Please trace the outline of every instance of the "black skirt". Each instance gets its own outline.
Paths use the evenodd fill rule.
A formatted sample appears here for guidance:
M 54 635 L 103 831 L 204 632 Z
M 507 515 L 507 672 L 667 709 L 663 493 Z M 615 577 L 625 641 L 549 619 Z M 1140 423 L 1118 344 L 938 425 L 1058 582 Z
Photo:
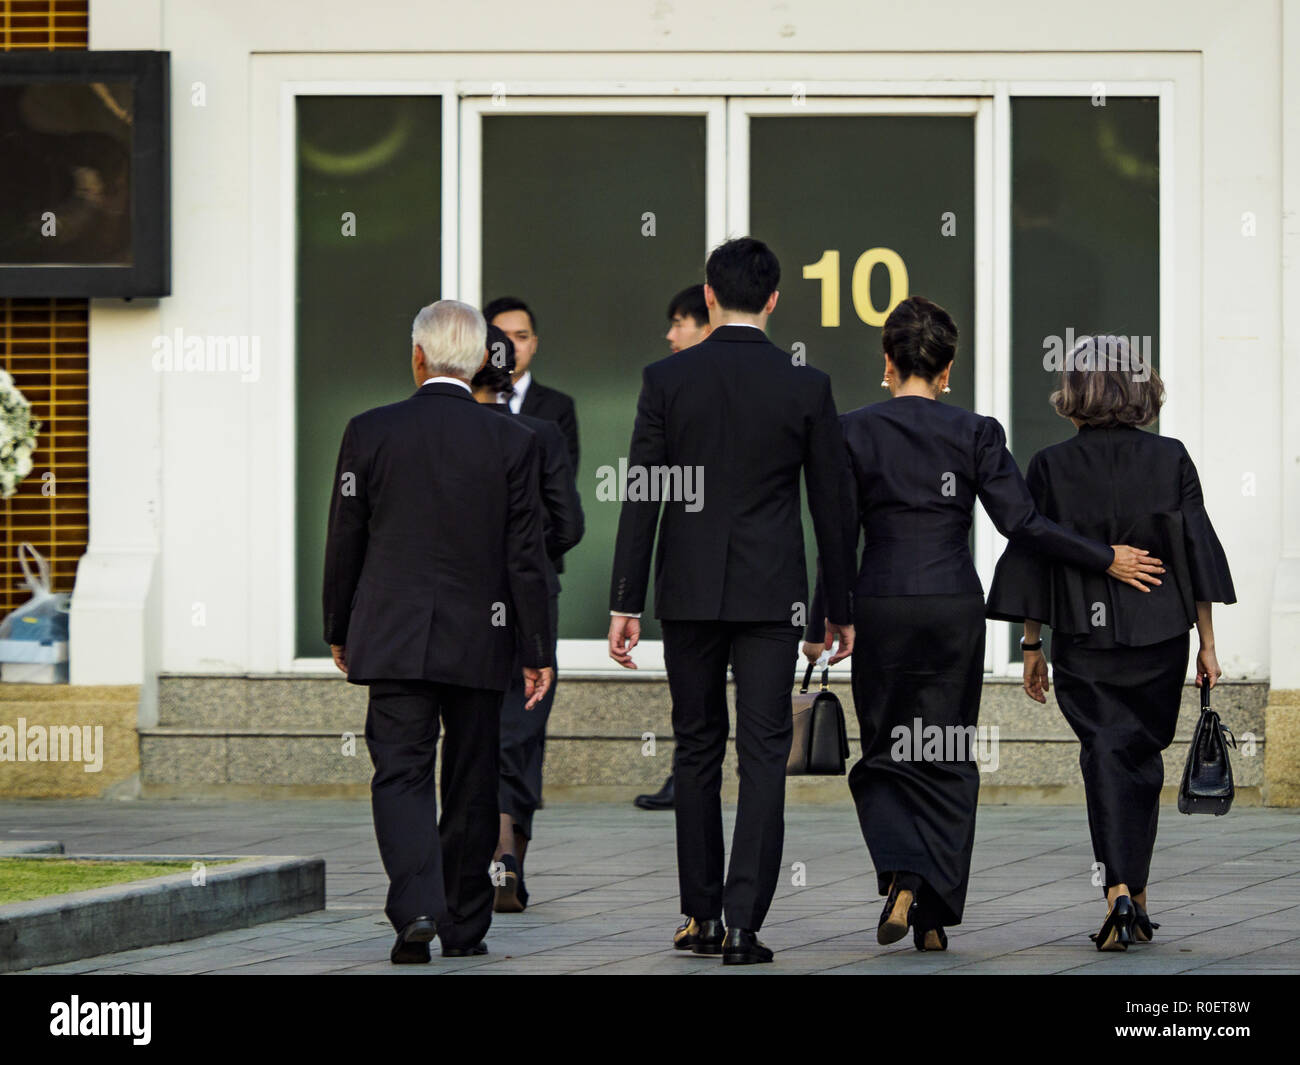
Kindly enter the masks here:
M 1126 883 L 1133 895 L 1145 890 L 1156 834 L 1161 789 L 1164 781 L 1163 753 L 1174 737 L 1189 658 L 1189 633 L 1150 646 L 1095 648 L 1088 641 L 1065 633 L 1053 634 L 1052 657 L 1056 696 L 1062 712 L 1080 740 L 1080 760 L 1095 860 L 1101 864 L 1105 887 Z
M 863 756 L 852 768 L 848 778 L 862 830 L 878 879 L 879 894 L 886 895 L 894 871 L 919 873 L 925 883 L 922 898 L 932 908 L 938 922 L 948 927 L 961 921 L 967 891 L 979 786 L 979 772 L 967 730 L 977 725 L 982 685 L 985 635 L 984 602 L 980 594 L 857 598 L 852 683 Z

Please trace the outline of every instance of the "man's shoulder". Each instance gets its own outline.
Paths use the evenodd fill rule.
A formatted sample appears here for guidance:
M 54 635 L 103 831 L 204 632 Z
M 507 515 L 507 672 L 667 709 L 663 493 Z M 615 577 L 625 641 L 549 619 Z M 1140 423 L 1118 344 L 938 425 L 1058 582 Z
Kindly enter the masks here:
M 364 433 L 383 430 L 402 423 L 415 412 L 416 396 L 411 396 L 406 399 L 370 408 L 351 417 L 348 425 L 356 431 Z
M 792 366 L 801 365 L 793 359 L 791 352 L 777 345 L 764 330 L 758 330 L 748 325 L 727 327 L 722 325 L 718 329 L 728 328 L 728 334 L 720 336 L 717 329 L 693 348 L 689 348 L 680 354 L 699 350 L 730 351 L 743 350 L 748 357 L 760 352 L 768 356 L 776 355 Z
M 533 377 L 525 397 L 534 397 L 534 402 L 545 400 L 566 407 L 574 407 L 574 401 L 570 395 L 558 389 L 542 384 Z
M 464 401 L 457 396 L 430 397 L 417 392 L 405 399 L 369 409 L 351 417 L 349 425 L 362 434 L 370 436 L 382 436 L 395 431 L 403 431 L 409 425 L 426 420 L 433 406 L 437 408 L 437 420 L 442 423 L 453 422 L 457 425 L 457 432 L 474 432 L 476 427 L 491 433 L 493 424 L 498 421 L 508 424 L 512 419 L 496 416 L 466 395 Z
M 831 380 L 828 374 L 810 365 L 776 344 L 764 334 L 759 341 L 716 338 L 711 335 L 698 344 L 667 356 L 646 366 L 644 373 L 651 378 L 669 378 L 679 375 L 689 375 L 700 365 L 714 359 L 742 356 L 745 362 L 745 372 L 750 375 L 780 375 L 789 382 L 804 381 L 818 390 Z

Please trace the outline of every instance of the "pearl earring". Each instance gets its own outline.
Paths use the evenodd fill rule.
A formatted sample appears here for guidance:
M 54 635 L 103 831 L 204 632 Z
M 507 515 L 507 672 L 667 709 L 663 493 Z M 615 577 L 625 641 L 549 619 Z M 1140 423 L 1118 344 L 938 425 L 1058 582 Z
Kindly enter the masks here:
M 951 390 L 949 386 L 945 385 L 942 389 L 943 394 L 944 393 L 948 393 L 952 391 Z
M 887 377 L 884 377 L 880 383 L 880 387 L 887 389 L 889 388 L 889 381 Z

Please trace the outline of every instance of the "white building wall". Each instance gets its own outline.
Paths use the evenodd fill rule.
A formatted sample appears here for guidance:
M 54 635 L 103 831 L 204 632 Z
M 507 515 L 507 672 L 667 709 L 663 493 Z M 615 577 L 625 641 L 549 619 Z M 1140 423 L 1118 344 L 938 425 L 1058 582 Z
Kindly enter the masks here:
M 1284 400 L 1297 400 L 1296 314 L 1289 317 L 1290 376 L 1283 377 L 1283 189 L 1289 192 L 1292 261 L 1296 255 L 1297 150 L 1292 139 L 1283 175 L 1283 63 L 1289 66 L 1290 126 L 1295 129 L 1300 37 L 1276 0 L 1241 0 L 1230 7 L 1204 0 L 1099 0 L 1087 6 L 1016 0 L 985 4 L 915 0 L 906 4 L 795 0 L 758 11 L 748 0 L 703 0 L 693 4 L 522 2 L 412 4 L 403 0 L 92 0 L 92 49 L 161 48 L 172 54 L 173 297 L 158 301 L 95 301 L 91 321 L 91 545 L 78 576 L 72 635 L 73 683 L 142 682 L 150 672 L 276 672 L 288 659 L 280 618 L 285 555 L 279 521 L 291 483 L 284 456 L 294 353 L 262 334 L 260 377 L 250 384 L 235 374 L 155 374 L 152 341 L 160 333 L 247 335 L 287 313 L 263 281 L 282 266 L 282 234 L 262 192 L 280 180 L 281 159 L 265 147 L 275 120 L 264 88 L 279 63 L 309 62 L 352 79 L 473 80 L 481 89 L 524 81 L 692 81 L 772 83 L 834 79 L 903 83 L 955 79 L 954 94 L 994 79 L 1157 79 L 1177 68 L 1177 327 L 1170 379 L 1174 428 L 1198 462 L 1209 508 L 1232 563 L 1240 603 L 1217 612 L 1219 659 L 1233 677 L 1267 678 L 1271 654 L 1274 686 L 1300 688 L 1300 649 L 1294 611 L 1300 610 L 1300 580 L 1278 570 L 1284 542 L 1300 567 L 1300 445 L 1292 413 L 1284 444 Z M 1294 265 L 1286 276 L 1292 309 L 1299 295 Z M 1242 215 L 1256 215 L 1257 236 L 1242 236 Z M 1291 500 L 1283 530 L 1284 477 Z M 207 105 L 191 103 L 199 82 Z

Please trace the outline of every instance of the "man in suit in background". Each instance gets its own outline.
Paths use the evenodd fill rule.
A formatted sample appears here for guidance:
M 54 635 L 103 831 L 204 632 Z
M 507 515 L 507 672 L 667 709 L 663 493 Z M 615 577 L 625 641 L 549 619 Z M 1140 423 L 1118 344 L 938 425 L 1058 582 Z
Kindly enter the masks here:
M 528 845 L 533 836 L 532 818 L 541 805 L 546 725 L 558 686 L 554 682 L 537 706 L 527 710 L 522 676 L 516 675 L 503 700 L 500 722 L 500 837 L 493 860 L 499 863 L 494 911 L 514 913 L 525 911 L 528 899 L 523 869 Z M 541 459 L 539 490 L 543 504 L 544 538 L 549 565 L 547 575 L 552 633 L 558 625 L 558 598 L 561 588 L 556 566 L 565 553 L 581 541 L 585 528 L 585 519 L 563 436 L 556 423 L 512 412 L 505 401 L 512 387 L 514 351 L 512 342 L 504 332 L 488 325 L 488 360 L 471 381 L 475 399 L 487 409 L 521 422 L 537 436 Z
M 489 869 L 498 833 L 499 707 L 518 653 L 530 707 L 538 703 L 552 684 L 552 642 L 539 480 L 539 453 L 534 434 L 512 419 L 495 416 L 474 402 L 468 382 L 485 361 L 486 325 L 476 308 L 448 299 L 422 308 L 413 323 L 411 367 L 417 390 L 410 398 L 352 417 L 343 434 L 330 508 L 323 595 L 326 642 L 349 682 L 370 685 L 365 737 L 375 769 L 371 787 L 376 839 L 390 883 L 385 911 L 398 934 L 390 956 L 395 964 L 429 961 L 429 942 L 438 935 L 445 957 L 485 953 L 494 893 Z M 440 725 L 445 731 L 441 785 L 443 817 L 438 821 L 435 764 Z
M 840 499 L 848 478 L 847 458 L 828 377 L 770 343 L 763 328 L 778 299 L 779 263 L 767 245 L 748 237 L 727 241 L 712 252 L 706 266 L 705 295 L 713 331 L 704 342 L 646 367 L 627 462 L 627 489 L 620 516 L 611 586 L 610 655 L 625 668 L 636 668 L 630 654 L 639 640 L 653 542 L 658 528 L 655 593 L 671 696 L 675 749 L 677 850 L 683 914 L 688 918 L 674 936 L 674 948 L 723 957 L 724 965 L 772 961 L 772 952 L 756 938 L 775 891 L 782 861 L 785 772 L 792 736 L 791 690 L 808 589 L 801 520 L 799 476 L 803 471 L 823 571 L 828 622 L 846 656 L 852 649 L 850 522 Z M 729 725 L 725 686 L 729 656 L 735 677 L 740 786 L 729 868 L 725 882 L 720 789 Z
M 695 284 L 683 289 L 674 296 L 667 308 L 669 327 L 665 337 L 673 354 L 702 342 L 712 332 L 702 284 Z M 671 772 L 658 793 L 637 795 L 633 804 L 644 810 L 669 810 L 674 808 L 674 776 Z
M 567 443 L 571 464 L 576 476 L 579 469 L 579 434 L 574 401 L 569 395 L 541 384 L 531 375 L 531 365 L 537 350 L 539 339 L 533 312 L 523 300 L 510 296 L 503 296 L 488 303 L 482 311 L 487 322 L 500 328 L 510 337 L 515 347 L 514 393 L 509 402 L 511 411 L 558 423 Z

